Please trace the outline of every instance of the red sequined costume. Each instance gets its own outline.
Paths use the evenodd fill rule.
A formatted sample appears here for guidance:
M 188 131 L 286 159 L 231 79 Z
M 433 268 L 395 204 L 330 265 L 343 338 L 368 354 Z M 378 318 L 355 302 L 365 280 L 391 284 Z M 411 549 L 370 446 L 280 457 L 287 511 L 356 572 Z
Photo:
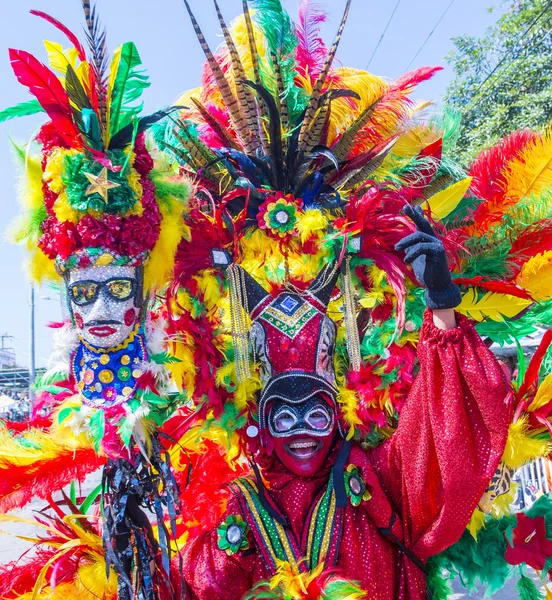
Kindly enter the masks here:
M 511 412 L 509 388 L 501 367 L 465 317 L 457 315 L 457 328 L 447 331 L 438 329 L 427 311 L 418 348 L 420 371 L 401 414 L 399 427 L 391 439 L 375 450 L 367 450 L 354 444 L 347 463 L 358 467 L 372 497 L 356 507 L 350 504 L 344 508 L 344 520 L 337 564 L 347 578 L 357 580 L 372 600 L 412 600 L 425 598 L 425 576 L 420 568 L 379 530 L 391 526 L 392 533 L 422 562 L 441 552 L 459 539 L 498 465 L 504 449 Z M 217 530 L 203 534 L 186 545 L 184 559 L 189 600 L 237 600 L 258 581 L 269 576 L 257 551 L 248 549 L 229 556 L 217 546 Z M 275 457 L 265 457 L 259 461 L 272 498 L 289 520 L 294 536 L 300 540 L 312 503 L 326 483 L 338 450 L 334 448 L 326 466 L 313 478 L 293 476 Z M 230 499 L 226 514 L 240 514 L 240 507 L 237 499 Z

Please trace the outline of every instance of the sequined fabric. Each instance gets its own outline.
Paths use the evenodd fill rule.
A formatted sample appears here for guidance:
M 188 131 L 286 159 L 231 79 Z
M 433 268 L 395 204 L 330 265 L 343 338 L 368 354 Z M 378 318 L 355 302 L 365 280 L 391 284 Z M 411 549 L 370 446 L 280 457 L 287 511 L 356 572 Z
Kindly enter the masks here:
M 498 465 L 504 448 L 511 415 L 508 384 L 498 363 L 480 339 L 467 319 L 457 315 L 458 326 L 450 331 L 441 331 L 433 325 L 431 314 L 427 312 L 418 348 L 420 371 L 401 415 L 399 427 L 391 439 L 375 450 L 365 450 L 357 445 L 353 446 L 348 462 L 359 469 L 371 498 L 345 508 L 343 534 L 337 564 L 348 578 L 358 580 L 371 600 L 421 600 L 426 598 L 425 575 L 397 546 L 380 532 L 393 522 L 390 532 L 423 562 L 448 547 L 459 539 Z M 258 554 L 252 549 L 230 556 L 218 548 L 216 530 L 193 539 L 183 551 L 184 565 L 189 600 L 237 600 L 258 581 L 269 577 Z M 326 483 L 337 452 L 336 446 L 323 469 L 313 478 L 300 478 L 290 473 L 273 456 L 260 461 L 273 498 L 285 514 L 296 537 L 300 539 L 308 511 L 317 494 Z M 240 513 L 237 501 L 230 499 L 226 514 Z
M 112 350 L 92 347 L 84 342 L 80 344 L 72 359 L 72 372 L 77 384 L 77 388 L 82 394 L 84 403 L 95 408 L 112 407 L 127 402 L 132 398 L 137 387 L 137 381 L 143 374 L 142 364 L 146 357 L 146 353 L 144 335 L 140 333 L 129 337 L 126 343 Z

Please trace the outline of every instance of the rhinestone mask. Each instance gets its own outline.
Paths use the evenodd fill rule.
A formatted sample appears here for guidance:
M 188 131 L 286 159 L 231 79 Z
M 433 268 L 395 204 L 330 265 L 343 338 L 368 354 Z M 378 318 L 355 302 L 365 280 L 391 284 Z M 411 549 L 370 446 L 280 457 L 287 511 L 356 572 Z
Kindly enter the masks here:
M 97 348 L 111 348 L 122 344 L 129 336 L 134 329 L 139 317 L 142 294 L 141 273 L 137 267 L 119 266 L 95 266 L 70 270 L 66 282 L 67 296 L 74 322 L 84 341 Z

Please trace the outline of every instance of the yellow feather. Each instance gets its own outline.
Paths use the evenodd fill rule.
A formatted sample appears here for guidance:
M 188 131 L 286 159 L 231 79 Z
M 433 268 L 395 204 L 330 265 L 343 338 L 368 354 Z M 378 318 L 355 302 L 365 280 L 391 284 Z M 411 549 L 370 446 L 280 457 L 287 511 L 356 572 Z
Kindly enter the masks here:
M 149 259 L 144 270 L 144 285 L 146 290 L 159 290 L 165 285 L 174 266 L 174 260 L 176 251 L 185 231 L 182 217 L 180 213 L 182 206 L 179 202 L 174 201 L 170 207 L 167 207 L 165 203 L 160 203 L 159 205 L 162 218 L 158 240 L 150 255 Z
M 90 599 L 90 593 L 93 597 L 105 599 L 117 597 L 117 578 L 112 566 L 111 566 L 109 580 L 106 576 L 106 567 L 104 555 L 102 554 L 90 553 L 89 558 L 95 561 L 89 564 L 81 564 L 77 572 L 77 588 L 81 594 L 87 594 Z
M 480 322 L 488 318 L 494 321 L 503 321 L 505 317 L 510 318 L 514 317 L 527 307 L 532 304 L 531 300 L 524 299 L 505 294 L 489 292 L 479 299 L 477 292 L 473 289 L 469 289 L 467 293 L 463 296 L 461 304 L 456 309 L 461 313 L 467 315 L 475 320 Z
M 193 105 L 191 98 L 197 98 L 201 96 L 201 87 L 197 87 L 183 93 L 174 103 L 175 106 L 189 106 Z
M 25 270 L 29 278 L 36 283 L 40 283 L 45 280 L 55 282 L 62 282 L 61 278 L 55 269 L 55 263 L 44 254 L 39 248 L 35 247 L 34 249 L 29 248 L 30 252 L 30 256 L 25 262 Z
M 332 102 L 330 115 L 328 135 L 329 146 L 333 142 L 338 134 L 350 126 L 358 116 L 384 94 L 389 88 L 389 84 L 382 79 L 366 71 L 345 67 L 336 68 L 336 74 L 341 88 L 354 91 L 362 98 L 358 101 L 353 99 L 355 106 L 351 106 L 351 99 L 341 98 Z M 389 113 L 389 120 L 385 126 L 390 126 L 392 121 L 396 124 L 397 120 L 392 118 Z M 380 124 L 384 123 L 380 120 Z
M 9 469 L 15 466 L 27 466 L 34 465 L 67 455 L 69 460 L 74 450 L 88 445 L 85 440 L 73 437 L 67 437 L 35 429 L 31 429 L 17 437 L 12 436 L 4 424 L 0 424 L 0 469 Z
M 411 127 L 407 128 L 399 137 L 393 148 L 393 155 L 402 159 L 400 160 L 410 159 L 418 154 L 425 147 L 442 137 L 442 132 L 425 124 L 419 125 L 413 123 Z
M 108 83 L 107 94 L 107 100 L 106 104 L 107 110 L 107 130 L 104 134 L 109 137 L 110 125 L 110 110 L 112 102 L 113 91 L 116 79 L 121 57 L 122 46 L 120 46 L 114 51 L 111 63 Z
M 516 200 L 527 196 L 539 194 L 552 185 L 552 129 L 549 128 L 537 139 L 529 143 L 522 153 L 509 163 L 505 176 L 506 183 L 505 188 L 507 197 Z
M 262 385 L 258 375 L 255 375 L 252 369 L 252 376 L 247 379 L 246 381 L 238 383 L 234 396 L 234 401 L 238 410 L 244 410 L 253 400 L 256 396 L 258 391 L 262 388 Z
M 520 272 L 516 278 L 516 283 L 528 291 L 536 301 L 542 301 L 552 298 L 552 251 L 548 251 L 541 254 L 531 257 L 523 266 Z
M 215 275 L 213 269 L 204 270 L 201 275 L 193 278 L 198 282 L 198 287 L 203 294 L 205 303 L 207 310 L 211 310 L 212 308 L 217 307 L 220 301 L 222 292 L 220 281 Z
M 512 484 L 510 488 L 509 492 L 498 497 L 494 502 L 490 513 L 495 519 L 511 513 L 511 506 L 514 500 L 517 489 L 516 484 Z M 477 534 L 485 525 L 485 519 L 486 515 L 481 510 L 477 509 L 473 513 L 467 528 L 474 539 L 477 539 Z
M 477 539 L 477 534 L 484 526 L 486 515 L 477 508 L 472 515 L 471 519 L 467 526 L 467 529 L 470 533 L 474 539 Z
M 78 51 L 74 48 L 69 48 L 65 51 L 62 45 L 51 41 L 44 40 L 44 45 L 48 55 L 48 59 L 50 67 L 62 75 L 65 76 L 69 64 L 75 70 L 77 69 Z
M 30 210 L 42 208 L 44 200 L 42 188 L 42 175 L 41 157 L 30 153 L 26 152 L 24 161 L 19 166 L 21 170 L 21 175 L 18 182 L 18 195 L 20 203 L 25 210 Z
M 423 206 L 424 209 L 429 208 L 433 217 L 440 220 L 449 215 L 458 205 L 465 195 L 472 181 L 472 177 L 468 177 L 459 181 L 431 196 Z
M 552 450 L 552 442 L 531 437 L 529 424 L 527 415 L 523 415 L 517 422 L 510 425 L 507 441 L 502 460 L 506 466 L 516 470 L 538 458 L 543 458 L 549 455 Z
M 303 243 L 307 240 L 309 236 L 314 235 L 319 238 L 323 235 L 324 231 L 328 225 L 328 220 L 324 215 L 320 209 L 306 209 L 299 217 L 296 224 L 296 227 L 300 234 L 301 240 Z
M 346 423 L 349 425 L 349 430 L 347 435 L 347 439 L 353 438 L 355 426 L 362 424 L 362 422 L 357 413 L 358 399 L 355 391 L 350 389 L 343 388 L 339 390 L 338 398 L 338 402 L 341 408 L 342 413 Z
M 247 29 L 245 20 L 245 16 L 242 14 L 231 22 L 230 31 L 238 52 L 246 74 L 251 78 L 253 74 L 253 66 Z M 256 23 L 252 20 L 255 42 L 260 63 L 267 63 L 267 54 L 264 36 Z M 255 11 L 250 11 L 252 16 Z M 228 73 L 232 73 L 232 68 Z
M 552 373 L 548 374 L 539 386 L 535 397 L 532 402 L 529 406 L 527 410 L 528 412 L 532 412 L 537 410 L 549 402 L 552 398 Z

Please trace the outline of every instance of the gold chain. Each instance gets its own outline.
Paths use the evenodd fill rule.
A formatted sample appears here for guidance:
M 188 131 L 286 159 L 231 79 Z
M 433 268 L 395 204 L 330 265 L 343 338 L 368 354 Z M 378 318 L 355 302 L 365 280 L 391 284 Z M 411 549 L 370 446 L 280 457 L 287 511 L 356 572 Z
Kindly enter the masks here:
M 249 313 L 248 306 L 247 294 L 244 275 L 240 268 L 233 264 L 228 267 L 229 294 L 230 306 L 231 332 L 234 350 L 234 356 L 237 380 L 240 383 L 247 380 L 251 376 L 249 360 L 249 337 L 247 317 Z
M 347 256 L 345 260 L 345 268 L 342 274 L 343 292 L 343 300 L 346 331 L 346 342 L 351 368 L 354 371 L 359 371 L 361 364 L 361 358 L 359 334 L 356 316 L 354 293 L 351 276 L 350 265 L 351 256 Z

